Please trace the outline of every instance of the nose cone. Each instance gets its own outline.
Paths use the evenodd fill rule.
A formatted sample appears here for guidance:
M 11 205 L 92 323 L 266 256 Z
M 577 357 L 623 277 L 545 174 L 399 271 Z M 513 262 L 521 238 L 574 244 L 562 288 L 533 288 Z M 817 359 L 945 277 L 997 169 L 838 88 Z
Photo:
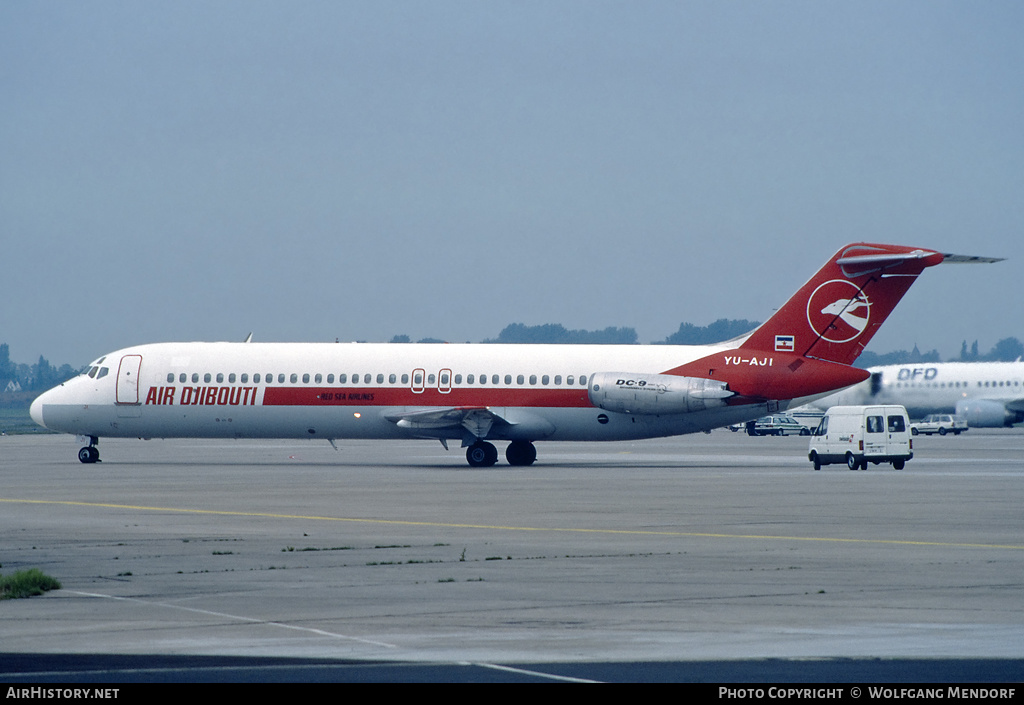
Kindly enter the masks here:
M 43 419 L 43 409 L 42 398 L 47 395 L 45 393 L 35 399 L 30 406 L 30 416 L 35 423 L 41 426 L 45 427 Z

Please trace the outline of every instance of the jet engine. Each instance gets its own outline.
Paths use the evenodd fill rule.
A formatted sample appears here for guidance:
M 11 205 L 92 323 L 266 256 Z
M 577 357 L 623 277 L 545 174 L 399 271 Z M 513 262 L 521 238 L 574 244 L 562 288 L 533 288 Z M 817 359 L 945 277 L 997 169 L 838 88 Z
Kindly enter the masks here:
M 1016 414 L 1007 410 L 1005 405 L 1001 402 L 989 400 L 960 400 L 956 406 L 956 413 L 966 419 L 969 427 L 1001 427 L 1011 425 L 1016 419 Z
M 608 411 L 638 414 L 675 414 L 686 413 L 724 406 L 727 398 L 733 396 L 734 392 L 728 390 L 725 382 L 709 379 L 660 374 L 609 372 L 592 374 L 588 395 L 592 404 Z

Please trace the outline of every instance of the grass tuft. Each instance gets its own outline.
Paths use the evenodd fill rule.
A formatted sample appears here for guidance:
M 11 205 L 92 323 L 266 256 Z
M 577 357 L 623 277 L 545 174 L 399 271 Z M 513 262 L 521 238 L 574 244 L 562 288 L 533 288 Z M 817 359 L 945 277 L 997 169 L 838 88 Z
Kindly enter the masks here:
M 61 588 L 61 584 L 55 579 L 42 573 L 39 569 L 31 569 L 16 572 L 6 576 L 0 575 L 0 600 L 23 598 L 40 595 L 47 591 Z

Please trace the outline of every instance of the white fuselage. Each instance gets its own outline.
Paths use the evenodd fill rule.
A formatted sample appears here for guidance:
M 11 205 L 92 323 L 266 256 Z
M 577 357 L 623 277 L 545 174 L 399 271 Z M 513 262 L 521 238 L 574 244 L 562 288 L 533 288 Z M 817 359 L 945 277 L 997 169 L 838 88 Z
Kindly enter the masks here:
M 905 407 L 912 418 L 919 418 L 932 413 L 957 413 L 965 408 L 965 404 L 972 401 L 998 403 L 1012 412 L 1024 411 L 1024 362 L 971 362 L 925 363 L 883 366 L 868 368 L 873 377 L 850 388 L 818 400 L 814 405 L 824 409 L 834 405 L 865 404 L 899 404 Z
M 119 350 L 92 364 L 87 372 L 42 395 L 32 406 L 32 417 L 50 429 L 94 437 L 362 438 L 461 438 L 466 427 L 402 419 L 421 410 L 485 408 L 508 423 L 494 424 L 482 437 L 510 440 L 621 440 L 692 433 L 754 418 L 766 412 L 766 404 L 725 406 L 696 413 L 662 415 L 617 413 L 596 408 L 588 399 L 587 380 L 596 372 L 619 371 L 656 374 L 730 346 L 617 346 L 579 345 L 206 343 L 150 344 Z

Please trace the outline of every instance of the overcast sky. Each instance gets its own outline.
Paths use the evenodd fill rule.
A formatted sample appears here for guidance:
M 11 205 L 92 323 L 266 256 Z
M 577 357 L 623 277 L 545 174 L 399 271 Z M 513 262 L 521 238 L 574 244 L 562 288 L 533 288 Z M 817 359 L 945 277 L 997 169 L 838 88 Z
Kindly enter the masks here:
M 685 320 L 701 326 L 722 317 L 764 320 L 844 243 L 886 242 L 1009 259 L 994 265 L 947 265 L 927 270 L 868 348 L 880 352 L 917 346 L 950 357 L 976 338 L 983 352 L 1004 336 L 1024 337 L 1021 291 L 1024 227 L 1024 3 L 1007 2 L 667 2 L 531 1 L 123 2 L 0 2 L 0 335 L 15 361 L 81 364 L 119 347 L 166 340 L 242 340 L 251 330 L 259 341 L 389 340 L 396 333 L 462 342 L 494 337 L 507 323 L 560 323 L 569 328 L 635 327 L 642 342 L 665 339 Z

